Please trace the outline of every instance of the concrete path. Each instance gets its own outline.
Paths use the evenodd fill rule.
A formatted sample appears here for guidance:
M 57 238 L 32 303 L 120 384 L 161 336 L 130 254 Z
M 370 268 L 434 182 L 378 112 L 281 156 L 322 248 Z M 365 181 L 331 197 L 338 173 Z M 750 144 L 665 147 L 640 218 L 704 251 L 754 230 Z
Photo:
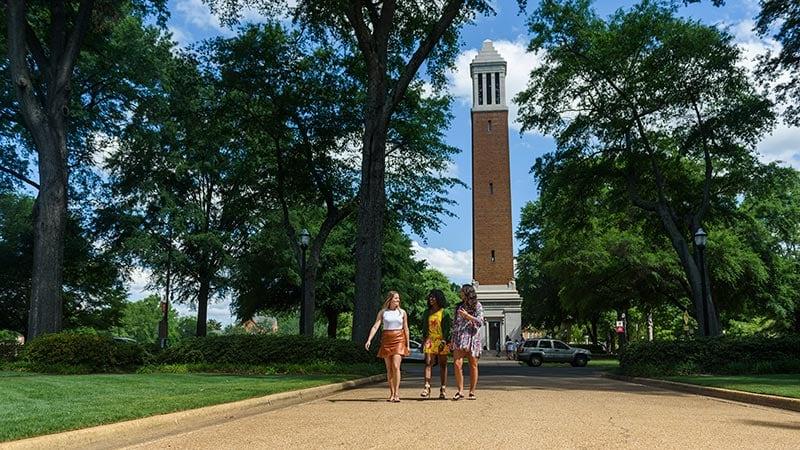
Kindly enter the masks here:
M 385 383 L 343 392 L 327 398 L 140 444 L 132 448 L 229 449 L 234 448 L 534 448 L 777 448 L 800 449 L 800 413 L 738 403 L 653 388 L 603 378 L 592 368 L 550 367 L 531 368 L 507 361 L 487 360 L 482 362 L 477 401 L 419 400 L 422 383 L 420 364 L 403 365 L 409 371 L 401 387 L 402 403 L 386 403 L 387 391 Z M 454 394 L 452 370 L 447 394 Z

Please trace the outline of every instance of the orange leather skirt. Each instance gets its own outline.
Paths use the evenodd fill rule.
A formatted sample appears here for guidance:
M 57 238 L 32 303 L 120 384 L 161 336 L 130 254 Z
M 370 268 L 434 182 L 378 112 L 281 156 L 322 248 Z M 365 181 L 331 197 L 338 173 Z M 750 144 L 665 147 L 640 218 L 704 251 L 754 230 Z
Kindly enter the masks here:
M 380 358 L 385 358 L 389 356 L 397 354 L 405 356 L 411 355 L 406 343 L 406 339 L 403 329 L 399 330 L 383 330 L 381 336 L 381 344 L 377 356 Z

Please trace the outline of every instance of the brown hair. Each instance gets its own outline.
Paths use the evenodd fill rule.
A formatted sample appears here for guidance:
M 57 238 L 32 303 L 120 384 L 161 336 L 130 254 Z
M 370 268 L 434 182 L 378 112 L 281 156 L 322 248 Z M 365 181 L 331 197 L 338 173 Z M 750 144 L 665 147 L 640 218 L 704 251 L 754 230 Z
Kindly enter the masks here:
M 389 291 L 383 303 L 382 309 L 388 309 L 390 303 L 394 295 L 398 295 L 398 299 L 400 294 L 396 291 Z
M 462 305 L 469 311 L 474 311 L 476 307 L 477 301 L 477 294 L 475 288 L 470 284 L 464 284 L 461 288 L 460 293 L 463 297 L 462 301 Z

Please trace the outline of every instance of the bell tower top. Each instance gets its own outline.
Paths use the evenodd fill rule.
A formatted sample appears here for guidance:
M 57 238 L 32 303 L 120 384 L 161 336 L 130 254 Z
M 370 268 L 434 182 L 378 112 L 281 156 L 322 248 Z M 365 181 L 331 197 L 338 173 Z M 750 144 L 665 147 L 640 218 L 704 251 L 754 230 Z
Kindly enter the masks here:
M 485 40 L 479 52 L 470 64 L 470 71 L 473 84 L 473 102 L 472 111 L 490 111 L 507 110 L 505 95 L 505 83 L 507 63 L 495 49 L 491 40 Z

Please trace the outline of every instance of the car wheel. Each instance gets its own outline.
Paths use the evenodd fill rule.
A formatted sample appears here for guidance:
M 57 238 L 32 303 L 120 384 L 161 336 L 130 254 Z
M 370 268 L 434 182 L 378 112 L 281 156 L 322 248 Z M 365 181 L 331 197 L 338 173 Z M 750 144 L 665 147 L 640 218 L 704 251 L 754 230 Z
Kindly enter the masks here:
M 529 359 L 528 361 L 528 365 L 532 367 L 537 367 L 541 366 L 543 361 L 541 356 L 536 355 L 532 355 Z
M 587 359 L 588 358 L 579 356 L 580 357 L 576 357 L 572 363 L 573 368 L 574 367 L 585 367 L 587 364 Z

